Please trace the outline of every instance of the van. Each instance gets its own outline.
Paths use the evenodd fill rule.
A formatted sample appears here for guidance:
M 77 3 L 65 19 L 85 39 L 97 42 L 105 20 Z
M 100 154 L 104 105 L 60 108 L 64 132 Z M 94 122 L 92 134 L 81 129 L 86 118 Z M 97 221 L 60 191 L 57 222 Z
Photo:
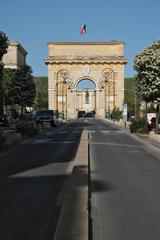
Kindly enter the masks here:
M 51 126 L 54 126 L 55 125 L 54 112 L 53 110 L 41 110 L 37 112 L 36 113 L 36 121 L 38 121 L 42 124 L 44 122 L 49 122 Z

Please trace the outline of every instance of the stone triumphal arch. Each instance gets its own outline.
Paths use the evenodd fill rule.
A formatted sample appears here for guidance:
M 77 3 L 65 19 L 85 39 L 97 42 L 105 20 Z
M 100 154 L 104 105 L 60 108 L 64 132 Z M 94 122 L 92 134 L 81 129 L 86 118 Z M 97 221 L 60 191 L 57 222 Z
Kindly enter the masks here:
M 124 94 L 124 67 L 127 62 L 124 57 L 124 43 L 122 42 L 112 41 L 114 42 L 48 42 L 48 59 L 44 61 L 48 66 L 48 85 L 49 109 L 53 109 L 60 114 L 62 118 L 69 119 L 77 117 L 77 112 L 81 110 L 90 111 L 95 110 L 97 117 L 103 117 L 108 113 L 112 112 L 116 108 L 121 108 L 123 104 Z M 82 89 L 78 89 L 78 85 L 83 81 L 89 81 L 94 84 L 94 89 L 87 86 Z

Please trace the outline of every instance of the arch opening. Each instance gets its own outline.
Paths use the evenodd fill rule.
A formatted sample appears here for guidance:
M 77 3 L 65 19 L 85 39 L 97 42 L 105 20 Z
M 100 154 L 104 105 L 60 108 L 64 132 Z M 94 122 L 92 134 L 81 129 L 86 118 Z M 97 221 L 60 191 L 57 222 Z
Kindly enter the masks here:
M 90 112 L 94 114 L 95 116 L 96 108 L 96 85 L 94 81 L 89 79 L 82 79 L 77 83 L 76 88 L 77 105 L 77 109 L 75 109 L 79 112 L 83 111 L 87 113 Z
M 84 90 L 85 89 L 89 89 L 95 91 L 96 89 L 96 84 L 94 83 L 95 82 L 89 79 L 83 79 L 79 81 L 76 86 L 77 91 Z

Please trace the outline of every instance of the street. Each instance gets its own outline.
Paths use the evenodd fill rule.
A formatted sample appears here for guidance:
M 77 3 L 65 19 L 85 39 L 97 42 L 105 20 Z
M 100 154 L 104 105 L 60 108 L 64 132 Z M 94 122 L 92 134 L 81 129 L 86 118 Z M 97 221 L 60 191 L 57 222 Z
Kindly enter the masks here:
M 0 154 L 0 230 L 0 238 L 6 240 L 16 239 L 17 240 L 53 240 L 53 238 L 56 228 L 71 172 L 73 168 L 74 160 L 81 134 L 83 129 L 88 129 L 89 134 L 90 154 L 91 199 L 92 235 L 92 240 L 143 240 L 160 240 L 160 232 L 159 228 L 160 222 L 160 150 L 148 145 L 132 135 L 125 129 L 118 127 L 111 123 L 104 120 L 90 118 L 86 119 L 82 118 L 70 122 L 59 128 L 51 128 L 41 133 L 36 137 L 31 140 L 23 141 L 18 145 L 5 152 Z
M 51 128 L 31 140 L 23 142 L 17 146 L 13 147 L 9 150 L 0 154 L 0 239 L 7 240 L 49 240 L 53 238 L 67 185 L 68 180 L 73 167 L 73 163 L 83 127 L 83 123 L 78 123 L 73 123 L 65 125 L 59 128 Z
M 92 226 L 93 232 L 93 240 L 143 240 L 160 240 L 160 161 L 159 154 L 145 144 L 133 137 L 124 130 L 112 124 L 94 119 L 96 120 L 90 120 L 89 134 L 90 138 L 90 148 L 91 180 L 92 213 L 91 214 L 93 222 Z

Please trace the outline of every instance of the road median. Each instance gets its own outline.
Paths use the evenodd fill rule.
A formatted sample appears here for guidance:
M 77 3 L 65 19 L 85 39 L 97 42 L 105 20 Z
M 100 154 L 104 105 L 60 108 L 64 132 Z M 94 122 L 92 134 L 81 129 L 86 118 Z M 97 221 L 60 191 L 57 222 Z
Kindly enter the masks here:
M 54 238 L 54 240 L 88 240 L 88 130 L 83 130 L 81 137 L 80 143 L 78 149 L 75 160 L 75 164 L 72 173 L 71 177 L 67 191 L 62 208 L 57 227 Z

